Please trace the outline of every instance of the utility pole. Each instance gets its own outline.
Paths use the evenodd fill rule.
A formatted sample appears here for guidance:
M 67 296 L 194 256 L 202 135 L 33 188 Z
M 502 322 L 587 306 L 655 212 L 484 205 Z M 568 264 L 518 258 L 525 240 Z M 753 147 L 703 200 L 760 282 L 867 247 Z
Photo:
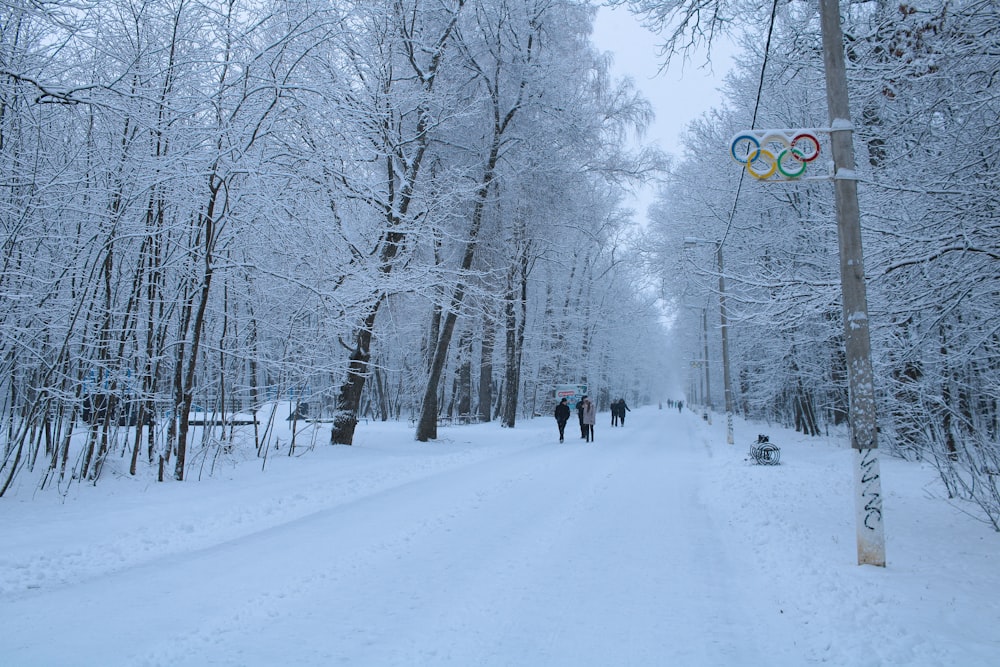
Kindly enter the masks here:
M 844 54 L 843 34 L 840 25 L 839 0 L 819 0 L 831 142 L 833 157 L 844 324 L 849 388 L 851 445 L 854 450 L 855 499 L 858 563 L 885 567 L 885 552 L 880 475 L 877 453 L 876 411 L 867 309 L 856 173 Z
M 716 259 L 719 278 L 720 326 L 722 349 L 724 391 L 727 426 L 727 444 L 734 445 L 733 424 L 733 403 L 731 385 L 728 337 L 728 318 L 727 314 L 723 256 L 721 240 L 711 241 L 695 237 L 685 237 L 684 242 L 684 248 L 691 248 L 698 245 L 709 245 L 714 244 L 716 252 Z M 708 355 L 707 316 L 703 310 L 703 330 L 705 334 L 706 382 L 708 377 L 707 362 Z M 709 399 L 709 415 L 711 411 L 711 403 Z
M 707 407 L 706 414 L 708 423 L 711 424 L 712 404 L 710 385 L 709 350 L 708 344 L 707 321 L 707 309 L 703 309 L 702 327 L 704 343 L 704 357 L 705 379 L 705 403 Z
M 733 425 L 733 405 L 731 387 L 728 335 L 728 322 L 726 304 L 726 297 L 722 248 L 722 241 L 717 241 L 716 246 L 716 255 L 719 274 L 719 289 L 722 349 L 723 360 L 724 390 L 727 425 L 727 444 L 734 445 Z

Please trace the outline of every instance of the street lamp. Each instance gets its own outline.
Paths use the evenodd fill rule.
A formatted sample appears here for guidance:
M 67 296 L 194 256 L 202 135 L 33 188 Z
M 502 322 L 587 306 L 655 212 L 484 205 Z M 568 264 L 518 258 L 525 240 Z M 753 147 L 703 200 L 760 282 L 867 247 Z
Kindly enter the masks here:
M 714 245 L 716 250 L 716 258 L 719 277 L 720 325 L 722 346 L 724 391 L 727 422 L 727 444 L 734 445 L 733 424 L 733 409 L 731 387 L 728 336 L 728 321 L 726 303 L 726 296 L 724 276 L 724 267 L 721 241 L 714 241 L 693 237 L 685 237 L 684 242 L 684 247 L 689 248 L 700 245 Z

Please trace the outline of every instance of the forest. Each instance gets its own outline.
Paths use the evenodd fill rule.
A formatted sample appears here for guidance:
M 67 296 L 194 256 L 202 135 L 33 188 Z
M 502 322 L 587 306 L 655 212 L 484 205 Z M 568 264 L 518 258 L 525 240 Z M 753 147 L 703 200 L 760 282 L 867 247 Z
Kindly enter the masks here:
M 268 418 L 316 419 L 328 427 L 329 443 L 348 445 L 369 420 L 409 420 L 420 443 L 436 439 L 441 423 L 496 420 L 504 426 L 551 411 L 556 385 L 586 384 L 602 409 L 619 396 L 638 406 L 677 397 L 718 411 L 728 394 L 736 414 L 820 434 L 850 419 L 833 190 L 823 177 L 826 134 L 810 178 L 787 184 L 752 180 L 727 156 L 733 133 L 758 128 L 825 128 L 828 124 L 817 8 L 813 2 L 617 0 L 664 37 L 663 57 L 700 58 L 724 35 L 737 46 L 735 63 L 723 86 L 725 102 L 684 129 L 684 154 L 669 156 L 641 142 L 653 111 L 629 80 L 612 77 L 609 58 L 589 41 L 598 3 L 585 0 L 73 0 L 3 0 L 0 4 L 0 365 L 0 497 L 18 475 L 35 475 L 42 490 L 98 481 L 108 458 L 122 459 L 129 474 L 184 481 L 193 462 L 243 447 L 251 457 L 268 455 Z M 1000 190 L 996 186 L 1000 124 L 1000 9 L 990 1 L 842 2 L 881 447 L 893 455 L 933 462 L 951 494 L 977 503 L 996 528 L 1000 520 L 1000 319 Z M 653 180 L 660 192 L 644 226 L 627 206 L 630 187 Z M 722 331 L 728 332 L 728 365 L 721 364 Z M 236 425 L 248 415 L 252 438 Z
M 1000 9 L 994 2 L 840 2 L 854 142 L 877 413 L 878 445 L 890 454 L 934 463 L 951 497 L 973 501 L 993 528 L 1000 528 L 1000 413 L 1000 190 L 997 177 L 1000 161 Z M 722 0 L 704 5 L 678 0 L 622 0 L 665 35 L 665 51 L 681 57 L 726 33 L 738 46 L 737 63 L 724 84 L 725 103 L 686 127 L 683 154 L 671 167 L 653 209 L 645 243 L 654 267 L 664 267 L 662 289 L 677 314 L 675 333 L 691 364 L 686 391 L 713 406 L 722 406 L 721 319 L 727 319 L 731 409 L 747 418 L 781 423 L 807 434 L 819 434 L 850 419 L 834 195 L 827 158 L 815 159 L 804 178 L 790 182 L 759 181 L 726 155 L 732 137 L 752 129 L 816 128 L 825 152 L 829 125 L 818 12 L 815 2 L 758 3 Z M 738 30 L 726 16 L 744 16 Z
M 647 403 L 663 391 L 668 346 L 657 295 L 642 275 L 633 246 L 637 228 L 623 202 L 629 186 L 661 173 L 665 158 L 656 150 L 624 147 L 650 122 L 651 108 L 629 82 L 612 79 L 608 61 L 588 40 L 596 8 L 575 0 L 84 1 L 80 2 L 5 2 L 0 5 L 0 134 L 2 239 L 0 352 L 1 496 L 18 474 L 43 471 L 38 486 L 58 488 L 73 480 L 96 482 L 108 458 L 126 459 L 129 473 L 185 480 L 191 462 L 245 445 L 245 426 L 255 426 L 251 444 L 262 457 L 273 444 L 266 430 L 279 402 L 299 417 L 328 425 L 330 443 L 350 445 L 360 420 L 409 419 L 419 441 L 435 440 L 441 420 L 496 421 L 513 428 L 518 418 L 551 411 L 556 384 L 588 383 L 605 406 L 613 391 Z

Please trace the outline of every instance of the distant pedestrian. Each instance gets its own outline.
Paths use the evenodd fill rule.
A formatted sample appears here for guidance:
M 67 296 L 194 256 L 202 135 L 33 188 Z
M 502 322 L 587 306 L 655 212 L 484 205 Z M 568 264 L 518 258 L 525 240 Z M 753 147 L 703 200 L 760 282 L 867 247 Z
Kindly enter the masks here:
M 677 403 L 677 407 L 679 412 L 682 412 L 683 406 L 683 401 L 678 401 Z
M 582 404 L 582 417 L 584 432 L 584 439 L 588 442 L 594 442 L 594 427 L 596 420 L 596 407 L 588 398 L 584 397 L 581 402 Z
M 577 403 L 576 409 L 578 414 L 579 421 L 581 432 L 581 439 L 587 439 L 587 429 L 584 422 L 584 406 L 583 402 L 589 397 L 587 395 L 583 395 Z
M 619 404 L 617 399 L 610 404 L 611 420 L 611 426 L 614 427 L 618 425 L 619 417 Z
M 618 409 L 618 419 L 620 423 L 620 426 L 624 427 L 625 417 L 625 413 L 631 409 L 628 407 L 624 398 L 620 398 L 617 403 Z
M 554 415 L 557 422 L 559 434 L 559 441 L 560 443 L 564 442 L 564 433 L 566 424 L 570 416 L 570 410 L 566 398 L 562 398 L 558 405 L 555 407 Z

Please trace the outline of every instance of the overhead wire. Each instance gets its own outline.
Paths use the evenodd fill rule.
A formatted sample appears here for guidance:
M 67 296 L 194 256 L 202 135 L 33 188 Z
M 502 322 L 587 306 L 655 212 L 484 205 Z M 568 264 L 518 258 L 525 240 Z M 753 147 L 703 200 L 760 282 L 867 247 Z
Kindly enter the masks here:
M 772 37 L 775 23 L 778 0 L 773 0 L 767 36 L 756 98 L 751 124 L 751 130 L 755 129 L 762 93 Z M 738 206 L 738 202 L 746 170 L 740 169 L 740 176 L 734 201 L 728 221 L 726 230 L 719 243 L 720 248 L 724 245 L 732 226 L 736 211 Z

